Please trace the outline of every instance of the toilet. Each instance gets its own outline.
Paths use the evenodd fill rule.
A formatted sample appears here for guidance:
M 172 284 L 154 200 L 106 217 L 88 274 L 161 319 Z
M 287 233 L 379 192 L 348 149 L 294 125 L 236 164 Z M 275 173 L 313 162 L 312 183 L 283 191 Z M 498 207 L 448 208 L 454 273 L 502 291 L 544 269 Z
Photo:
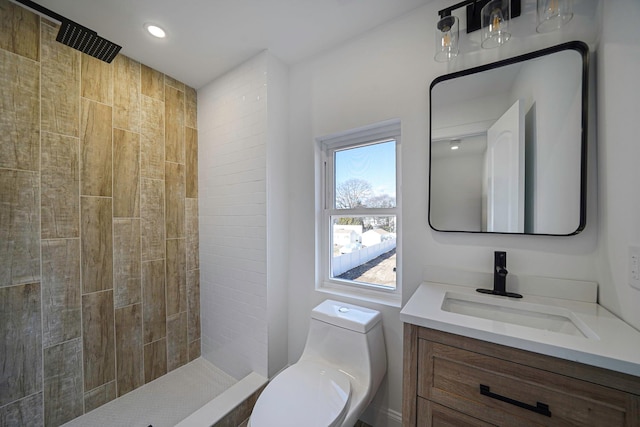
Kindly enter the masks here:
M 312 310 L 310 326 L 304 351 L 298 362 L 283 370 L 271 380 L 259 397 L 250 416 L 248 427 L 335 427 L 353 427 L 358 418 L 371 401 L 386 373 L 387 360 L 380 312 L 366 308 L 327 299 Z

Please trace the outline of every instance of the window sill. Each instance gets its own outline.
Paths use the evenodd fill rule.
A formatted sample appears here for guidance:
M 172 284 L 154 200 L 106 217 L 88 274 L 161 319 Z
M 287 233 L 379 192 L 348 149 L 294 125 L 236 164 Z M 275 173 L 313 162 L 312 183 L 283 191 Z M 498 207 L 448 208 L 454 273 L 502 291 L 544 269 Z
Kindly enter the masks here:
M 379 291 L 359 288 L 337 284 L 330 282 L 324 282 L 315 288 L 319 292 L 341 297 L 346 297 L 377 304 L 400 308 L 402 303 L 401 299 L 401 295 L 399 291 L 391 292 Z

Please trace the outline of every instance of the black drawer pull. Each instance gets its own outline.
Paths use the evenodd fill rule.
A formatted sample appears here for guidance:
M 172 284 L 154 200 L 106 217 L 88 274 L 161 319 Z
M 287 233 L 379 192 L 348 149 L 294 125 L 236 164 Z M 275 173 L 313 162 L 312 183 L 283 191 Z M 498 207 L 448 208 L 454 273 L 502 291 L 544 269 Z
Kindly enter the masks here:
M 536 406 L 531 405 L 508 397 L 493 393 L 490 391 L 490 387 L 482 384 L 480 384 L 480 393 L 485 396 L 505 402 L 546 416 L 551 418 L 551 413 L 548 405 L 540 402 L 536 402 Z

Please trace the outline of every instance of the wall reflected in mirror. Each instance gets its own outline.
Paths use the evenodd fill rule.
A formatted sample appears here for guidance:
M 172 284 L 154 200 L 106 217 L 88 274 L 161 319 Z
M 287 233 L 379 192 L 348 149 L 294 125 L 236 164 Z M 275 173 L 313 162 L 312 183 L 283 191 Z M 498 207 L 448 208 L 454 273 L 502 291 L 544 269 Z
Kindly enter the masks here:
M 429 223 L 434 230 L 443 231 L 561 235 L 576 234 L 585 227 L 586 185 L 586 136 L 588 49 L 583 43 L 573 42 L 496 63 L 439 77 L 432 83 L 430 96 L 431 112 Z

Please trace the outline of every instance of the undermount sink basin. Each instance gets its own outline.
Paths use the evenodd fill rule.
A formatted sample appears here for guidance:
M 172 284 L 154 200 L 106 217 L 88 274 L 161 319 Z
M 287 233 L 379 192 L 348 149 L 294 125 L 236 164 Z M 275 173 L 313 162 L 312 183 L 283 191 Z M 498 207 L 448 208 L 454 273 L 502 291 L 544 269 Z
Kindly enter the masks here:
M 564 334 L 592 339 L 598 339 L 597 335 L 582 322 L 568 309 L 555 306 L 529 303 L 519 300 L 510 299 L 503 297 L 496 297 L 458 293 L 447 291 L 441 307 L 443 311 L 479 318 L 512 324 Z

